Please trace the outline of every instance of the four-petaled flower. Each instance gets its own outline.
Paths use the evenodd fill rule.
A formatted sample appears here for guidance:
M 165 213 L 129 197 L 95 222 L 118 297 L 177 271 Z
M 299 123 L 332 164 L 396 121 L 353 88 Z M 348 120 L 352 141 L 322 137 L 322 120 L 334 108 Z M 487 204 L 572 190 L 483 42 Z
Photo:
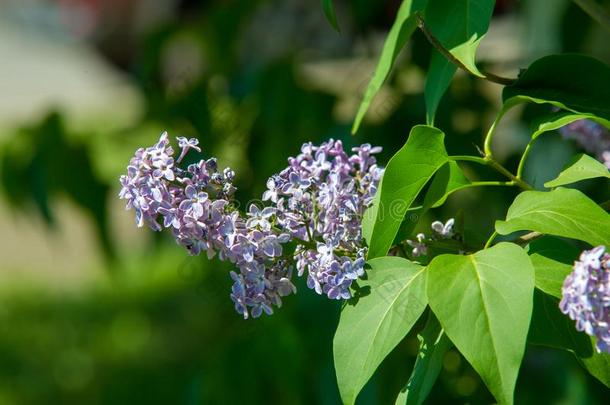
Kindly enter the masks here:
M 181 152 L 176 162 L 181 162 L 186 155 L 190 149 L 196 150 L 197 152 L 201 152 L 201 148 L 197 146 L 199 142 L 196 138 L 192 138 L 188 139 L 185 137 L 177 137 L 179 147 L 181 148 Z
M 208 201 L 208 194 L 202 191 L 198 191 L 194 186 L 188 185 L 185 190 L 185 194 L 187 198 L 180 203 L 179 208 L 184 211 L 195 219 L 197 219 L 207 214 L 206 210 Z

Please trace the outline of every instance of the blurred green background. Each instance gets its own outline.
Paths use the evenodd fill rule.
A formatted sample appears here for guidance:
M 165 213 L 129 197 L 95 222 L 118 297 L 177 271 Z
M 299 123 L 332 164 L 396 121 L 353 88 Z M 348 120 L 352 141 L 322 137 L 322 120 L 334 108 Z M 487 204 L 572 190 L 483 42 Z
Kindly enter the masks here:
M 0 227 L 2 231 L 0 278 L 0 404 L 185 404 L 218 403 L 339 404 L 332 359 L 332 339 L 341 307 L 297 284 L 300 293 L 287 299 L 274 316 L 245 321 L 232 310 L 229 265 L 188 255 L 168 236 L 135 227 L 133 216 L 118 199 L 119 179 L 136 147 L 154 143 L 161 131 L 200 139 L 206 157 L 217 156 L 222 166 L 230 166 L 237 172 L 238 198 L 243 202 L 261 195 L 267 177 L 285 166 L 286 157 L 297 154 L 302 142 L 341 138 L 349 146 L 366 142 L 383 145 L 382 164 L 404 143 L 411 125 L 426 122 L 422 90 L 431 49 L 419 32 L 403 52 L 391 78 L 373 104 L 357 137 L 349 134 L 352 120 L 400 1 L 335 0 L 341 33 L 335 33 L 325 19 L 319 1 L 295 0 L 108 0 L 0 0 Z M 584 52 L 610 62 L 609 34 L 568 0 L 498 1 L 491 28 L 480 49 L 480 63 L 493 72 L 513 77 L 537 57 L 557 52 Z M 522 368 L 516 394 L 517 403 L 607 404 L 608 390 L 581 371 L 571 354 L 530 346 Z M 437 114 L 437 125 L 446 132 L 450 154 L 474 154 L 499 105 L 501 87 L 458 73 Z M 502 217 L 516 191 L 511 189 L 477 190 L 454 194 L 446 205 L 422 220 L 420 226 L 464 212 L 466 237 L 476 245 L 491 233 L 494 218 Z M 428 403 L 489 403 L 494 401 L 476 374 L 457 352 L 450 351 Z M 414 334 L 407 337 L 381 367 L 359 397 L 362 404 L 390 404 L 410 373 L 418 343 Z M 555 176 L 577 148 L 553 133 L 537 143 L 527 170 L 528 179 L 538 185 Z M 528 137 L 528 123 L 543 107 L 509 115 L 496 137 L 496 154 L 512 168 Z M 610 192 L 593 181 L 581 185 L 586 191 L 608 200 Z M 495 173 L 468 167 L 466 173 L 474 179 L 495 179 Z

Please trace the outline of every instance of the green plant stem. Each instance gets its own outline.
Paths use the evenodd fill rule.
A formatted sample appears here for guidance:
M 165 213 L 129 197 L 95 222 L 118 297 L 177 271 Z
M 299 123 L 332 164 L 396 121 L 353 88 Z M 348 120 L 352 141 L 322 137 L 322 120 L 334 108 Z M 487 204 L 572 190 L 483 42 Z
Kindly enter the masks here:
M 491 147 L 494 134 L 497 127 L 502 118 L 508 110 L 503 107 L 496 118 L 493 122 L 488 131 L 485 138 L 484 143 L 484 156 L 492 156 L 492 152 Z
M 513 186 L 516 184 L 512 181 L 479 181 L 475 182 L 471 182 L 470 185 L 475 187 L 480 186 Z
M 489 166 L 493 168 L 500 173 L 504 175 L 508 178 L 516 185 L 522 189 L 528 191 L 533 189 L 533 187 L 521 179 L 512 174 L 511 172 L 490 156 L 487 156 L 485 159 L 488 163 Z
M 610 31 L 610 13 L 604 7 L 597 3 L 593 0 L 572 0 L 576 4 L 586 13 L 594 20 L 602 26 L 607 30 Z
M 522 176 L 526 160 L 529 155 L 535 139 L 532 139 L 527 145 L 521 157 L 519 162 L 517 171 L 516 176 L 518 179 L 522 179 Z
M 517 176 L 513 174 L 498 162 L 490 154 L 485 157 L 467 156 L 460 155 L 454 156 L 450 156 L 451 159 L 457 161 L 470 161 L 491 167 L 511 180 L 510 182 L 478 182 L 482 185 L 495 185 L 510 186 L 515 185 L 524 190 L 533 190 L 533 187 Z
M 488 239 L 484 246 L 484 249 L 486 249 L 490 247 L 493 241 L 498 234 L 495 230 Z
M 426 37 L 432 46 L 450 62 L 459 68 L 471 74 L 473 73 L 468 68 L 448 50 L 443 46 L 440 42 L 428 29 L 423 18 L 420 13 L 417 13 L 417 20 L 419 28 Z M 505 85 L 512 85 L 517 79 L 507 78 L 488 72 L 482 71 L 485 80 L 498 84 Z

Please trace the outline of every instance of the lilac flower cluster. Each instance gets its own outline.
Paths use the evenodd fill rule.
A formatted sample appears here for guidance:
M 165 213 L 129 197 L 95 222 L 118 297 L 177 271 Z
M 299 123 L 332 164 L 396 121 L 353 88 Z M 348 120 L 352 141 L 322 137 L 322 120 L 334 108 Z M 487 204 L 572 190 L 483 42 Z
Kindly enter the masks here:
M 289 167 L 267 181 L 268 189 L 262 197 L 272 205 L 263 209 L 252 203 L 245 215 L 240 214 L 233 201 L 234 188 L 233 184 L 234 172 L 230 169 L 219 170 L 215 159 L 202 160 L 183 169 L 178 165 L 190 150 L 201 151 L 196 139 L 177 138 L 181 152 L 176 160 L 166 132 L 154 146 L 138 149 L 129 164 L 126 175 L 121 176 L 120 198 L 127 200 L 127 209 L 135 210 L 137 226 L 141 227 L 146 224 L 154 230 L 171 229 L 176 241 L 194 255 L 206 252 L 209 258 L 216 256 L 236 264 L 239 271 L 230 273 L 234 282 L 230 295 L 237 311 L 246 318 L 259 316 L 264 312 L 271 315 L 274 306 L 281 307 L 283 297 L 297 292 L 291 278 L 295 265 L 300 276 L 307 270 L 309 287 L 334 299 L 351 298 L 349 287 L 353 281 L 364 274 L 365 249 L 361 233 L 361 221 L 365 209 L 372 203 L 382 172 L 372 155 L 381 149 L 366 144 L 352 150 L 356 153 L 348 157 L 339 141 L 330 141 L 318 147 L 306 143 L 298 157 L 289 159 Z M 291 241 L 297 241 L 296 250 L 289 254 L 284 251 L 284 245 Z
M 598 123 L 591 120 L 582 119 L 571 123 L 561 128 L 560 132 L 564 138 L 574 140 L 586 151 L 594 155 L 610 169 L 610 131 L 605 127 Z
M 320 294 L 325 294 L 331 299 L 347 299 L 351 297 L 349 288 L 354 280 L 363 275 L 366 250 L 362 236 L 361 223 L 365 209 L 370 206 L 379 183 L 383 170 L 377 166 L 374 154 L 380 152 L 381 148 L 365 144 L 353 149 L 354 154 L 348 156 L 340 141 L 331 140 L 317 147 L 309 143 L 303 145 L 298 156 L 289 159 L 289 166 L 268 180 L 263 200 L 270 201 L 276 210 L 278 227 L 299 242 L 294 255 L 299 276 L 307 272 L 307 286 Z
M 291 270 L 289 265 L 282 259 L 282 244 L 290 240 L 289 235 L 273 230 L 271 224 L 275 216 L 275 209 L 269 208 L 262 210 L 251 204 L 247 218 L 243 218 L 235 208 L 232 199 L 235 189 L 233 185 L 234 172 L 229 167 L 220 173 L 215 159 L 201 160 L 184 170 L 177 166 L 190 149 L 199 150 L 197 139 L 178 138 L 181 154 L 175 162 L 167 133 L 163 133 L 157 144 L 151 147 L 138 149 L 130 162 L 126 175 L 120 177 L 122 187 L 119 197 L 127 200 L 127 208 L 135 209 L 137 226 L 146 224 L 156 231 L 166 228 L 171 229 L 176 240 L 194 256 L 205 251 L 210 258 L 217 254 L 221 260 L 229 260 L 237 265 L 240 273 L 231 272 L 234 283 L 231 294 L 237 310 L 247 318 L 250 310 L 253 317 L 259 317 L 263 310 L 270 315 L 273 305 L 281 307 L 281 297 L 294 293 L 296 289 L 290 280 Z
M 455 222 L 454 218 L 450 218 L 446 223 L 439 221 L 435 221 L 430 225 L 433 232 L 432 238 L 427 238 L 424 233 L 417 233 L 415 241 L 411 240 L 406 241 L 408 245 L 412 248 L 411 252 L 414 258 L 427 255 L 428 251 L 428 245 L 438 239 L 451 239 L 454 235 L 453 227 Z
M 598 351 L 610 353 L 610 257 L 604 246 L 599 246 L 589 251 L 583 251 L 579 259 L 574 265 L 573 272 L 568 275 L 564 282 L 562 290 L 562 299 L 560 303 L 560 310 L 576 322 L 576 329 L 596 337 L 596 346 Z

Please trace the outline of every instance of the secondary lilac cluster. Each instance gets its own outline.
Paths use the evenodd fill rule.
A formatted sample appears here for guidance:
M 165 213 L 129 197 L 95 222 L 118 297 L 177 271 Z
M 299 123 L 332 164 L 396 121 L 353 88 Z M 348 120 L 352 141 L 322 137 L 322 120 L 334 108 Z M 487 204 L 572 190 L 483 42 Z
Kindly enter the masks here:
M 561 128 L 560 132 L 564 138 L 575 140 L 584 150 L 593 155 L 606 165 L 610 170 L 610 131 L 605 127 L 598 123 L 591 120 L 584 119 L 575 121 Z
M 347 299 L 351 297 L 349 288 L 354 280 L 363 275 L 366 250 L 363 242 L 361 223 L 365 209 L 371 204 L 383 171 L 377 166 L 374 154 L 380 152 L 381 148 L 365 144 L 352 149 L 353 155 L 348 155 L 344 149 L 341 141 L 331 140 L 318 146 L 307 143 L 302 146 L 300 155 L 289 159 L 289 166 L 268 180 L 263 200 L 270 201 L 276 210 L 278 227 L 300 242 L 295 251 L 296 266 L 299 276 L 306 272 L 308 287 L 333 299 Z
M 582 252 L 578 261 L 575 262 L 572 273 L 565 279 L 562 290 L 562 299 L 560 303 L 560 310 L 576 322 L 576 329 L 596 338 L 597 351 L 610 353 L 610 257 L 604 246 L 599 246 L 591 250 Z
M 431 226 L 433 233 L 431 238 L 426 237 L 425 233 L 417 233 L 415 241 L 411 240 L 406 240 L 407 243 L 412 249 L 411 253 L 414 258 L 427 255 L 428 253 L 428 245 L 438 239 L 451 239 L 454 235 L 453 227 L 455 222 L 454 218 L 450 218 L 446 223 L 439 221 L 434 221 Z
M 184 169 L 178 165 L 190 150 L 201 152 L 196 139 L 177 138 L 181 152 L 176 160 L 166 132 L 155 145 L 137 150 L 120 182 L 122 186 L 119 196 L 127 201 L 127 209 L 135 210 L 137 226 L 141 227 L 146 224 L 155 231 L 170 229 L 178 243 L 195 256 L 205 251 L 210 258 L 216 255 L 221 259 L 235 263 L 239 271 L 229 273 L 234 281 L 230 296 L 238 313 L 246 318 L 259 316 L 264 312 L 271 315 L 274 306 L 281 307 L 283 297 L 297 292 L 291 278 L 295 265 L 300 276 L 307 270 L 309 287 L 334 299 L 351 298 L 349 287 L 353 281 L 364 274 L 365 249 L 361 233 L 361 222 L 364 211 L 371 203 L 382 173 L 372 155 L 381 150 L 366 144 L 354 149 L 354 154 L 348 157 L 340 141 L 330 141 L 318 147 L 305 143 L 300 155 L 289 160 L 289 167 L 267 181 L 268 189 L 262 197 L 272 205 L 264 208 L 251 204 L 244 216 L 236 209 L 233 199 L 235 188 L 233 184 L 234 172 L 229 168 L 219 170 L 215 159 L 201 160 Z M 289 241 L 297 241 L 295 252 L 286 253 L 284 247 Z
M 215 159 L 202 160 L 183 169 L 177 165 L 191 149 L 199 151 L 197 139 L 178 138 L 181 154 L 175 162 L 167 133 L 163 133 L 157 144 L 151 147 L 138 149 L 130 162 L 126 175 L 120 177 L 122 187 L 119 197 L 127 200 L 127 208 L 135 209 L 137 226 L 146 224 L 156 231 L 166 228 L 171 229 L 176 240 L 194 256 L 205 251 L 209 258 L 217 254 L 221 260 L 229 260 L 237 265 L 240 273 L 231 272 L 234 283 L 231 295 L 237 310 L 247 318 L 250 310 L 253 317 L 258 317 L 264 311 L 272 314 L 272 306 L 281 306 L 281 297 L 297 291 L 290 280 L 291 270 L 287 263 L 279 259 L 282 255 L 282 245 L 290 239 L 289 235 L 273 230 L 271 224 L 275 216 L 275 208 L 261 210 L 252 204 L 246 218 L 242 217 L 234 206 L 232 198 L 235 188 L 232 183 L 235 173 L 229 168 L 219 171 Z

